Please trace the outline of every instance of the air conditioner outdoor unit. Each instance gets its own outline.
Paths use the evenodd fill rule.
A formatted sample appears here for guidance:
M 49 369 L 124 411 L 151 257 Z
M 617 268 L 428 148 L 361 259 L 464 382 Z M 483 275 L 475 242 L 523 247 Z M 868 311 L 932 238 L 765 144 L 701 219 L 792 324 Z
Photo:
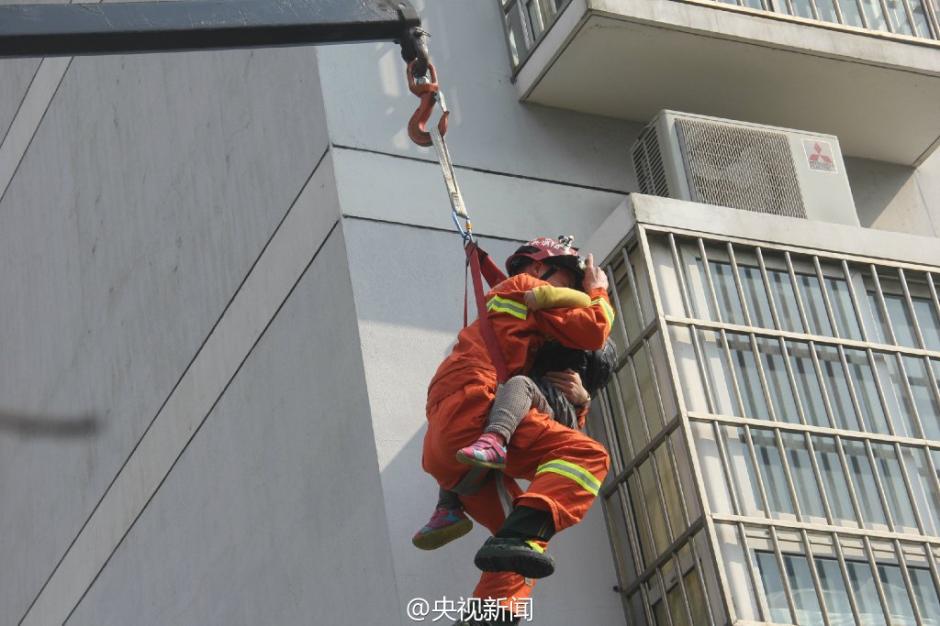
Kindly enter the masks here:
M 632 157 L 641 193 L 729 207 L 750 211 L 860 226 L 837 137 L 833 136 L 664 110 L 644 129 L 632 149 Z

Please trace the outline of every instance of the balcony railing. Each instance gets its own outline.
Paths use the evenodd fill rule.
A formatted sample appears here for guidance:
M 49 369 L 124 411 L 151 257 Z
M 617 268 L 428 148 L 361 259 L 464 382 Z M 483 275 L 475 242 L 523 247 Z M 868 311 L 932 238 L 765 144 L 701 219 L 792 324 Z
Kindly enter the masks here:
M 910 37 L 939 40 L 940 36 L 940 0 L 696 0 L 700 2 L 729 5 L 867 30 Z M 503 10 L 513 67 L 517 68 L 522 64 L 557 17 L 571 0 L 499 0 Z
M 939 39 L 936 17 L 936 6 L 930 7 L 931 0 L 714 0 L 721 3 L 739 6 L 871 30 L 916 37 L 935 39 Z
M 502 5 L 513 67 L 516 68 L 522 64 L 561 11 L 566 7 L 570 0 L 499 0 Z

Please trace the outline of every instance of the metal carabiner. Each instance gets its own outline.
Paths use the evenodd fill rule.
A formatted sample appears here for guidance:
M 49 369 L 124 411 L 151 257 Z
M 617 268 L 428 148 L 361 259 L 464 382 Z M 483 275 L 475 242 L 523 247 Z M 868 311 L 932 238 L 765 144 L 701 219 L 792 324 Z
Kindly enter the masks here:
M 433 64 L 428 63 L 428 77 L 426 81 L 418 82 L 413 72 L 417 59 L 408 64 L 407 75 L 409 88 L 412 93 L 419 97 L 421 101 L 417 109 L 410 119 L 408 126 L 408 134 L 412 141 L 419 146 L 427 147 L 433 144 L 430 134 L 427 130 L 427 124 L 436 104 L 441 103 L 442 114 L 438 124 L 438 130 L 443 138 L 447 131 L 449 114 L 439 96 L 440 89 L 437 80 L 436 70 Z

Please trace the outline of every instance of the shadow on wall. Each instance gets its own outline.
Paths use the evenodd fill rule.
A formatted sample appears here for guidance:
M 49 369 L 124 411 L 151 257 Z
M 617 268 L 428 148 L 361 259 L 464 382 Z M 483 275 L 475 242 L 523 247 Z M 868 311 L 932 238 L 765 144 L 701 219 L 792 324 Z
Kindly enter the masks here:
M 101 429 L 101 421 L 96 417 L 92 415 L 73 417 L 31 415 L 18 412 L 0 409 L 0 436 L 13 435 L 25 439 L 39 438 L 72 439 L 87 438 L 98 434 Z
M 863 227 L 928 236 L 940 236 L 940 224 L 933 223 L 914 168 L 906 166 L 864 159 L 846 157 L 845 162 L 860 223 Z

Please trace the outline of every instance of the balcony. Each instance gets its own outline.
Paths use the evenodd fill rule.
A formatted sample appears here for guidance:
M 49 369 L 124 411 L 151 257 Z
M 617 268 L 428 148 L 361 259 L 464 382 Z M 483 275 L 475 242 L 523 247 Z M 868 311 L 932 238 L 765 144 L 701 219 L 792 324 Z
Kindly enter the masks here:
M 521 101 L 645 123 L 666 108 L 838 135 L 845 155 L 917 166 L 940 145 L 940 34 L 936 0 L 501 0 L 519 97 Z

